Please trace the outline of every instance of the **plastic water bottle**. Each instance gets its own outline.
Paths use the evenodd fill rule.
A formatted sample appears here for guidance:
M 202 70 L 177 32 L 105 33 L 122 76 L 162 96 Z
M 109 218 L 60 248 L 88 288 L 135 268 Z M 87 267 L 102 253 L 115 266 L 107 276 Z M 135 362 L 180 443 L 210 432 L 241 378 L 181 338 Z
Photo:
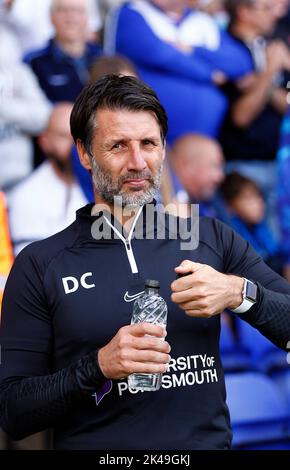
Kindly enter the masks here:
M 159 281 L 153 280 L 147 280 L 145 283 L 145 290 L 143 294 L 135 300 L 133 307 L 133 313 L 131 321 L 131 324 L 141 323 L 143 322 L 152 323 L 157 325 L 166 326 L 167 320 L 167 313 L 168 311 L 166 303 L 159 293 L 160 286 Z M 160 389 L 162 378 L 162 374 L 153 374 L 135 373 L 128 376 L 128 381 L 129 389 L 148 391 L 155 391 Z

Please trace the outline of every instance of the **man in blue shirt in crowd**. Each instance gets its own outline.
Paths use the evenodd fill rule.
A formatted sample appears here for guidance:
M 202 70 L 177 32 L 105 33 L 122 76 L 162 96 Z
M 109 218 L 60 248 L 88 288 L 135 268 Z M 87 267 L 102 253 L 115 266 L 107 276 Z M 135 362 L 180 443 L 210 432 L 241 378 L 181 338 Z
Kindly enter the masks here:
M 169 120 L 169 128 L 167 140 L 170 144 L 186 133 L 197 133 L 213 137 L 217 137 L 227 109 L 227 99 L 219 86 L 227 80 L 237 80 L 247 75 L 252 69 L 251 58 L 240 53 L 239 45 L 227 33 L 220 30 L 211 16 L 199 11 L 188 8 L 188 0 L 154 0 L 147 2 L 131 0 L 112 12 L 106 25 L 105 40 L 105 50 L 109 53 L 118 52 L 130 58 L 137 67 L 140 77 L 156 90 L 159 98 L 166 110 Z
M 55 35 L 44 49 L 33 51 L 25 56 L 25 62 L 29 64 L 37 77 L 42 88 L 52 103 L 63 101 L 73 102 L 79 94 L 89 77 L 89 67 L 93 62 L 101 53 L 101 48 L 96 44 L 87 42 L 88 30 L 88 24 L 87 1 L 81 0 L 53 0 L 51 8 L 51 17 L 55 30 Z

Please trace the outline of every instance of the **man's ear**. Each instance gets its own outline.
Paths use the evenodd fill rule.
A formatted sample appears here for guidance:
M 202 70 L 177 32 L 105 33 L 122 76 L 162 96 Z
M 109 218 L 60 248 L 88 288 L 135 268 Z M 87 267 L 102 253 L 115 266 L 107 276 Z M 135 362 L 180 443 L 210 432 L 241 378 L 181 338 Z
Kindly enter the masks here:
M 91 169 L 91 162 L 89 154 L 88 154 L 80 140 L 78 140 L 77 143 L 77 149 L 79 157 L 81 163 L 84 168 L 90 171 Z

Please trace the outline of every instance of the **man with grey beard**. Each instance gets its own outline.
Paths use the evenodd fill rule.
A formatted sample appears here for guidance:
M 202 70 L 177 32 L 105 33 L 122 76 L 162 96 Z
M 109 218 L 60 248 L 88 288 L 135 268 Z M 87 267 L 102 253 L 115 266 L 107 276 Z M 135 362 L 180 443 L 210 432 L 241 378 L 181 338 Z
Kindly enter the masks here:
M 141 206 L 150 202 L 159 190 L 161 184 L 162 166 L 163 168 L 162 162 L 157 170 L 155 175 L 153 175 L 148 171 L 134 171 L 134 174 L 129 172 L 121 176 L 115 181 L 113 180 L 110 172 L 102 168 L 92 156 L 90 156 L 92 176 L 94 187 L 97 193 L 102 196 L 103 200 L 110 204 L 114 204 L 114 199 L 118 196 L 122 198 L 122 206 Z M 134 187 L 133 180 L 146 180 L 150 183 L 144 191 L 140 191 L 140 187 Z M 130 194 L 122 189 L 124 184 L 130 181 L 132 182 L 132 191 Z
M 93 174 L 95 202 L 79 210 L 75 222 L 62 232 L 25 248 L 17 259 L 7 282 L 4 296 L 0 338 L 2 349 L 2 363 L 0 370 L 1 427 L 16 440 L 48 427 L 54 428 L 54 449 L 229 449 L 231 444 L 229 413 L 225 401 L 225 386 L 219 353 L 220 313 L 227 307 L 258 329 L 280 347 L 286 349 L 290 332 L 290 288 L 288 283 L 268 268 L 247 243 L 229 228 L 213 218 L 200 218 L 199 242 L 194 249 L 182 249 L 180 232 L 172 230 L 174 216 L 165 216 L 161 222 L 165 229 L 161 239 L 158 212 L 153 197 L 159 187 L 167 129 L 167 116 L 154 91 L 135 77 L 109 75 L 86 87 L 75 102 L 71 117 L 71 130 L 82 164 Z M 151 323 L 131 324 L 132 302 L 142 293 L 146 279 L 159 279 L 162 295 L 168 306 L 168 330 Z M 136 391 L 128 386 L 127 378 L 131 373 L 150 374 L 163 373 L 161 389 L 153 392 Z M 151 226 L 150 237 L 134 237 L 136 224 L 140 218 L 146 236 L 148 222 Z M 110 238 L 96 237 L 95 224 L 109 227 Z

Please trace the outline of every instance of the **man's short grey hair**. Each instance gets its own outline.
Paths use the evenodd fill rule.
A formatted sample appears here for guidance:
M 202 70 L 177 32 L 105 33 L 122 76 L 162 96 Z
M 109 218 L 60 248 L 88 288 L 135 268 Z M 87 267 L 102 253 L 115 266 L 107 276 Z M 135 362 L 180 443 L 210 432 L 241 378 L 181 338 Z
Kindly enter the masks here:
M 62 0 L 52 0 L 51 3 L 50 10 L 51 14 L 55 13 L 59 7 L 59 3 L 60 4 Z M 83 2 L 88 12 L 89 4 L 89 0 L 83 0 Z
M 237 11 L 240 6 L 246 6 L 250 7 L 254 5 L 256 2 L 256 0 L 224 0 L 224 6 L 229 15 L 231 19 L 235 19 L 237 15 Z

